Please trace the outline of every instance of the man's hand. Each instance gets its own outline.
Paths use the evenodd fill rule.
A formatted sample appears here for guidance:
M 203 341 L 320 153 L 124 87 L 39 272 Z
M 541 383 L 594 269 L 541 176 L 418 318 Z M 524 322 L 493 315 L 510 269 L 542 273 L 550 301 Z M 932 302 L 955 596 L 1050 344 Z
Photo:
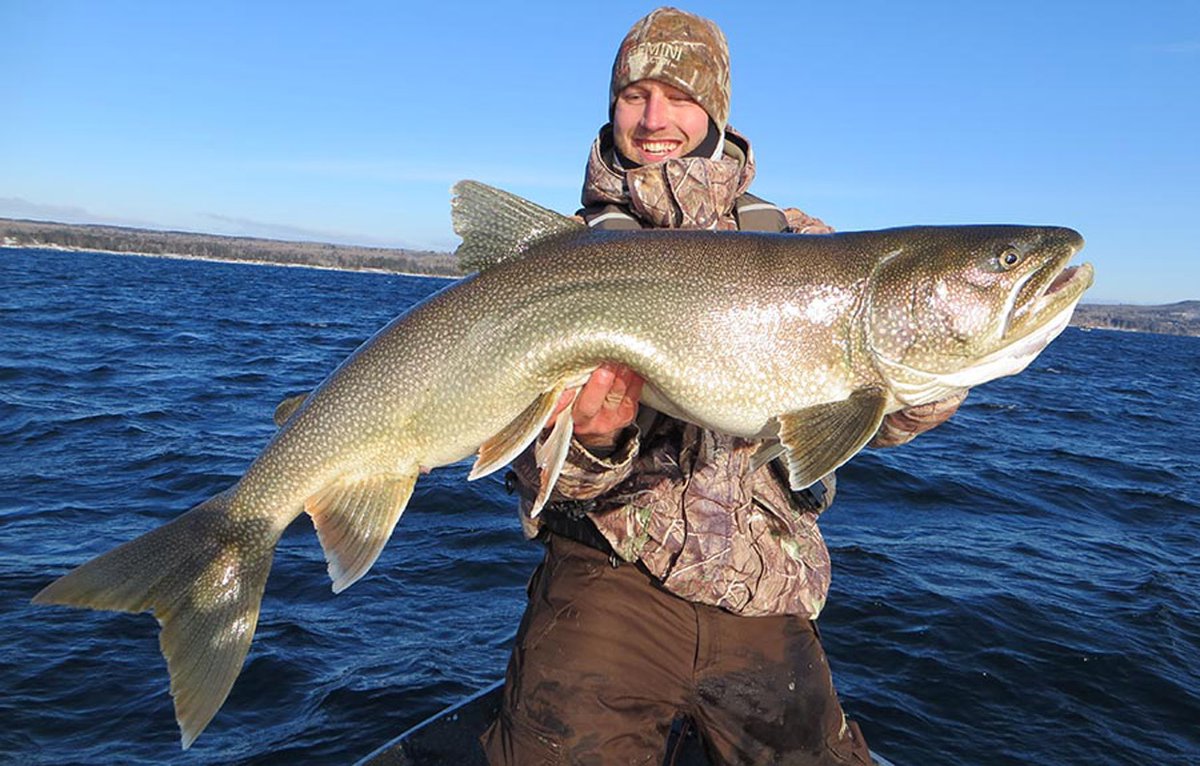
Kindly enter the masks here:
M 917 436 L 943 423 L 953 415 L 967 396 L 968 391 L 964 389 L 942 400 L 901 410 L 887 415 L 869 445 L 876 448 L 897 446 L 908 442 Z
M 791 231 L 798 234 L 832 234 L 835 230 L 819 219 L 809 215 L 794 207 L 782 209 Z
M 573 403 L 574 437 L 585 447 L 591 450 L 612 448 L 622 430 L 631 424 L 636 417 L 644 380 L 636 372 L 624 365 L 605 363 L 596 369 L 582 387 L 569 390 L 563 393 L 551 416 L 551 421 L 564 409 Z

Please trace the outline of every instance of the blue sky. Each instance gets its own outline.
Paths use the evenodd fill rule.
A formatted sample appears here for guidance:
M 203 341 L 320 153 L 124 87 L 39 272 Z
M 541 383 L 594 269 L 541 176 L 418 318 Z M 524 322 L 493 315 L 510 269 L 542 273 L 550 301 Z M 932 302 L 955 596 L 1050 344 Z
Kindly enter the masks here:
M 437 249 L 455 247 L 449 216 L 449 187 L 457 178 L 477 177 L 568 213 L 576 208 L 586 150 L 607 113 L 608 69 L 620 37 L 653 3 L 145 2 L 0 1 L 0 216 Z M 1083 256 L 1098 268 L 1089 300 L 1159 303 L 1200 297 L 1200 3 L 1191 0 L 944 2 L 753 2 L 680 4 L 719 22 L 729 39 L 733 58 L 732 123 L 753 140 L 759 169 L 754 191 L 778 203 L 799 206 L 843 231 L 923 223 L 1050 223 L 1077 227 L 1089 241 Z

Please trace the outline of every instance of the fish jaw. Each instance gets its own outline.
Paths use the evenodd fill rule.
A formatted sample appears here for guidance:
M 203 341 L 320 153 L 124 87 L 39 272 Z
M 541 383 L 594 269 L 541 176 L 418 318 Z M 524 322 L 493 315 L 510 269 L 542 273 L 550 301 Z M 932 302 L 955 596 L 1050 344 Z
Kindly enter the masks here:
M 1039 334 L 1044 326 L 1054 323 L 1065 312 L 1067 321 L 1085 291 L 1094 283 L 1094 269 L 1089 262 L 1074 267 L 1067 264 L 1074 252 L 1078 252 L 1077 248 L 1064 258 L 1039 272 L 1038 278 L 1030 280 L 1022 285 L 1003 331 L 1004 338 L 1016 341 L 1027 335 Z
M 1009 300 L 1009 311 L 1001 334 L 1003 341 L 1016 341 L 1027 335 L 1036 334 L 1047 324 L 1054 323 L 1064 310 L 1073 310 L 1094 280 L 1094 271 L 1090 262 L 1073 267 L 1070 262 L 1084 247 L 1084 237 L 1072 229 L 1059 227 L 1048 229 L 1042 249 L 1046 254 L 1045 263 L 1015 287 Z

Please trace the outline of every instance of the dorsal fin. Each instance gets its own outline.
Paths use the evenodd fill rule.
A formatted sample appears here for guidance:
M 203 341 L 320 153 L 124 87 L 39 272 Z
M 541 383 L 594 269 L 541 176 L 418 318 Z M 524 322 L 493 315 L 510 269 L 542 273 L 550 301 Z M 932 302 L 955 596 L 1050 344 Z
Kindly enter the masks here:
M 455 232 L 464 240 L 455 252 L 463 273 L 485 269 L 496 264 L 519 256 L 533 245 L 587 231 L 585 224 L 505 191 L 471 180 L 462 180 L 453 186 L 452 219 Z

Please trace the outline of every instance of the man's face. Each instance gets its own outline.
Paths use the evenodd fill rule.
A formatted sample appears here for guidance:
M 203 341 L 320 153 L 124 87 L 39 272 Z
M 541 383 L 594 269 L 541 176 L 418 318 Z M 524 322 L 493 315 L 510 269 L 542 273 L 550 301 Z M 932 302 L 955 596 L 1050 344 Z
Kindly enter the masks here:
M 648 164 L 686 155 L 700 144 L 707 134 L 709 119 L 703 108 L 684 92 L 670 85 L 646 78 L 623 88 L 616 101 L 613 118 L 614 138 L 618 150 L 627 157 L 641 164 Z

